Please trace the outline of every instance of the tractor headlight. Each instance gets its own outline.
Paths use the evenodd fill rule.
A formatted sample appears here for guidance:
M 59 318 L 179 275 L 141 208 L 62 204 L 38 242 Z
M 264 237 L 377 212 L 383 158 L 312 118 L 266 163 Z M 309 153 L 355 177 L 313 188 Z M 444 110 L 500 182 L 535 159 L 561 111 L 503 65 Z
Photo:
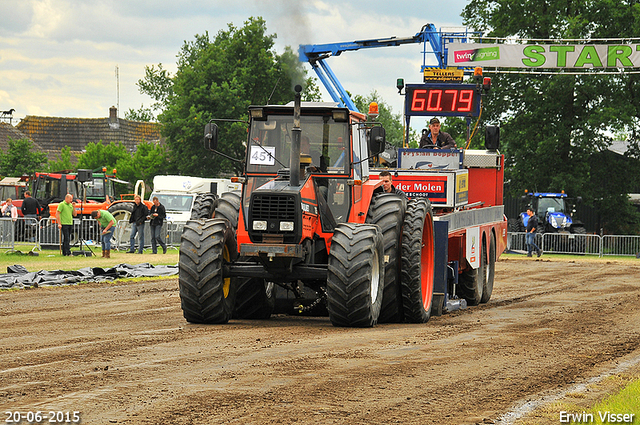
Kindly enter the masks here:
M 550 218 L 551 225 L 555 228 L 558 228 L 558 224 L 556 218 L 552 216 Z
M 284 221 L 280 222 L 280 231 L 293 231 L 294 229 L 294 223 L 292 222 L 287 221 Z
M 253 230 L 258 231 L 266 231 L 267 229 L 267 221 L 261 220 L 257 220 L 253 221 Z

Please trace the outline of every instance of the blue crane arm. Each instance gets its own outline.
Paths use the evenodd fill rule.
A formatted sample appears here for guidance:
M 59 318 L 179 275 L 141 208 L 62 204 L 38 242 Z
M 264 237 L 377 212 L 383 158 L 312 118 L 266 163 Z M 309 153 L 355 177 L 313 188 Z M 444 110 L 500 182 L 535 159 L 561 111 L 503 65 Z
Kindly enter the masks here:
M 426 42 L 430 43 L 432 51 L 436 56 L 440 68 L 446 68 L 446 55 L 442 35 L 433 24 L 427 24 L 417 33 L 411 37 L 393 37 L 378 39 L 371 39 L 348 42 L 299 46 L 299 55 L 300 61 L 308 61 L 331 96 L 333 100 L 341 106 L 345 106 L 351 110 L 358 111 L 347 92 L 341 84 L 325 60 L 332 56 L 339 56 L 342 52 L 370 48 L 397 46 L 407 44 L 421 43 L 425 45 L 423 54 L 427 52 Z M 427 65 L 423 64 L 423 69 Z

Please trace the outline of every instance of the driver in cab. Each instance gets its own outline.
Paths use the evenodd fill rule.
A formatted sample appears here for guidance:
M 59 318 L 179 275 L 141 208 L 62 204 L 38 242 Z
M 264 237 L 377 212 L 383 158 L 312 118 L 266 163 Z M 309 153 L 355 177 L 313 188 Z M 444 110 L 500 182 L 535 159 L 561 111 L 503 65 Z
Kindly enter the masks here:
M 438 118 L 435 117 L 430 120 L 428 134 L 426 129 L 422 131 L 422 136 L 420 141 L 419 148 L 434 149 L 456 149 L 456 142 L 449 133 L 440 131 L 440 122 Z

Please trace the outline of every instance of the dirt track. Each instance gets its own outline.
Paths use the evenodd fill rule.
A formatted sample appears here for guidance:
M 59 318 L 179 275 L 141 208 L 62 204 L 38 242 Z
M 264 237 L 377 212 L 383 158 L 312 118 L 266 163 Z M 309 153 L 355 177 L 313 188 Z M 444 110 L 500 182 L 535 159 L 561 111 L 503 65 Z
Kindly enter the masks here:
M 79 411 L 84 424 L 214 424 L 221 423 L 258 424 L 272 423 L 427 424 L 493 423 L 519 400 L 600 374 L 625 356 L 640 356 L 640 261 L 611 262 L 586 259 L 574 262 L 509 259 L 498 261 L 494 295 L 488 304 L 434 318 L 425 325 L 380 325 L 372 329 L 344 329 L 332 327 L 328 319 L 279 316 L 263 322 L 238 321 L 218 326 L 189 325 L 182 317 L 176 279 L 153 282 L 101 284 L 0 292 L 0 407 L 6 421 L 8 411 Z

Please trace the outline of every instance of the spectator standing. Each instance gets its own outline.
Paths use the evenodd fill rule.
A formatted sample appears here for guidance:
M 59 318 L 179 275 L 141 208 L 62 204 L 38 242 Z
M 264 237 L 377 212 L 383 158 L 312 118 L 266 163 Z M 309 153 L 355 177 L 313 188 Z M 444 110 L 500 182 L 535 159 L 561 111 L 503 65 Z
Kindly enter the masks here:
M 157 243 L 163 248 L 163 255 L 167 252 L 167 244 L 162 240 L 161 233 L 163 222 L 166 217 L 166 211 L 164 206 L 159 201 L 158 197 L 153 197 L 153 204 L 150 211 L 150 215 L 151 245 L 153 254 L 157 254 Z
M 24 196 L 24 200 L 21 207 L 22 213 L 26 219 L 24 229 L 32 229 L 37 227 L 37 222 L 38 218 L 42 213 L 42 208 L 39 203 L 37 199 L 33 198 L 30 191 L 25 191 Z M 30 240 L 32 243 L 35 239 L 33 235 L 30 235 Z M 25 237 L 27 236 L 25 233 Z
M 145 237 L 144 233 L 146 220 L 149 215 L 149 211 L 146 205 L 142 201 L 140 195 L 135 195 L 134 200 L 134 208 L 131 214 L 129 221 L 131 225 L 130 247 L 127 253 L 135 253 L 135 240 L 136 234 L 139 234 L 139 245 L 138 254 L 142 254 L 145 243 Z
M 112 214 L 105 210 L 95 210 L 97 211 L 92 211 L 91 216 L 98 221 L 103 229 L 101 235 L 102 257 L 110 258 L 111 242 L 112 237 L 115 229 L 115 220 Z
M 71 256 L 70 245 L 70 238 L 73 225 L 73 217 L 77 216 L 77 211 L 73 202 L 73 196 L 70 194 L 66 194 L 64 201 L 59 204 L 56 213 L 56 218 L 58 226 L 62 233 L 62 256 Z
M 542 255 L 542 251 L 535 243 L 535 236 L 538 229 L 538 219 L 531 207 L 527 208 L 527 215 L 530 217 L 527 223 L 526 234 L 527 256 L 532 258 L 532 252 L 535 247 L 538 258 Z
M 9 242 L 11 238 L 11 228 L 17 220 L 18 216 L 17 208 L 13 204 L 12 198 L 7 198 L 7 199 L 0 209 L 2 217 L 6 220 L 2 220 L 2 235 L 1 235 L 5 242 Z

